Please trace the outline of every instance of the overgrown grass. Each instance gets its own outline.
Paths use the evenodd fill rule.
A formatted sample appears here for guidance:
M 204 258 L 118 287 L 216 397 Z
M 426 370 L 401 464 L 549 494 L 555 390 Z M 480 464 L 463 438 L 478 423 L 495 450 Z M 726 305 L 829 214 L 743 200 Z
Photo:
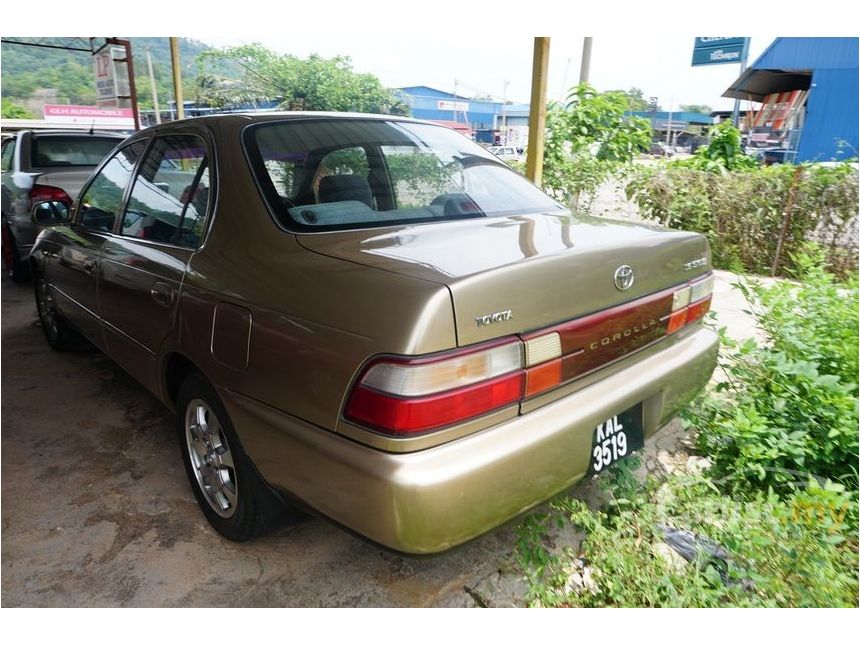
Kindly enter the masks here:
M 774 606 L 781 607 L 858 605 L 858 467 L 858 290 L 856 277 L 840 283 L 824 270 L 822 252 L 809 249 L 795 258 L 798 282 L 782 282 L 769 287 L 747 280 L 740 287 L 750 302 L 750 310 L 767 339 L 762 345 L 751 339 L 738 344 L 725 336 L 721 363 L 726 377 L 694 403 L 684 415 L 696 434 L 697 446 L 712 465 L 703 474 L 676 473 L 661 481 L 651 478 L 641 485 L 630 474 L 635 463 L 621 462 L 599 481 L 610 491 L 612 502 L 606 508 L 592 509 L 579 500 L 567 499 L 552 505 L 549 513 L 529 517 L 520 527 L 516 555 L 529 584 L 529 604 L 544 606 Z M 551 555 L 544 546 L 547 532 L 568 522 L 587 533 L 579 550 Z M 719 558 L 704 547 L 688 562 L 666 544 L 668 528 L 690 530 L 699 545 L 719 545 Z

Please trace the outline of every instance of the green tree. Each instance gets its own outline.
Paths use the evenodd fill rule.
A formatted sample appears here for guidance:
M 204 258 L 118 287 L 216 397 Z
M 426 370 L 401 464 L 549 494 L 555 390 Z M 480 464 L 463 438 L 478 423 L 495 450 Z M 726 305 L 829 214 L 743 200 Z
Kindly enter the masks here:
M 701 104 L 683 104 L 679 106 L 681 111 L 688 112 L 692 112 L 704 114 L 709 114 L 713 111 L 711 107 L 707 105 Z
M 571 90 L 566 105 L 552 104 L 548 107 L 546 134 L 543 185 L 556 198 L 577 206 L 586 204 L 612 172 L 628 163 L 649 144 L 651 137 L 651 126 L 645 118 L 624 116 L 629 107 L 626 97 L 620 92 L 600 92 L 587 85 L 578 85 Z
M 644 97 L 643 92 L 640 88 L 632 87 L 628 90 L 614 90 L 611 92 L 622 96 L 626 99 L 628 106 L 627 110 L 634 111 L 641 111 L 648 110 L 649 108 L 648 100 Z
M 6 98 L 2 98 L 2 118 L 15 119 L 30 119 L 34 118 L 33 114 L 30 111 Z
M 298 110 L 348 111 L 403 114 L 408 111 L 407 107 L 373 75 L 354 72 L 349 57 L 339 56 L 329 59 L 313 54 L 305 60 L 289 54 L 282 55 L 258 44 L 254 44 L 204 52 L 198 59 L 200 97 L 214 105 L 221 106 L 256 100 L 277 100 L 284 109 Z M 225 63 L 232 64 L 239 74 L 232 78 L 223 73 Z

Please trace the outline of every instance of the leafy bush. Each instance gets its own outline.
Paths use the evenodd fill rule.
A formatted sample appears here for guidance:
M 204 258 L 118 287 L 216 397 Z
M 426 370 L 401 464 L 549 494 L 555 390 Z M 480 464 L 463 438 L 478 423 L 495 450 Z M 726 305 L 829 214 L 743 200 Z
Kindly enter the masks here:
M 543 182 L 544 189 L 562 202 L 575 205 L 587 204 L 594 196 L 599 187 L 608 177 L 633 159 L 635 155 L 649 144 L 651 132 L 650 126 L 646 119 L 624 116 L 628 106 L 627 96 L 618 92 L 599 92 L 587 85 L 579 85 L 571 89 L 566 105 L 550 104 L 547 113 Z
M 729 121 L 724 121 L 710 130 L 710 139 L 708 145 L 698 148 L 694 156 L 687 159 L 670 162 L 670 166 L 687 167 L 710 172 L 725 173 L 726 171 L 747 170 L 758 167 L 758 163 L 755 159 L 744 152 L 741 132 Z
M 731 489 L 774 488 L 779 492 L 793 485 L 799 472 L 839 481 L 852 489 L 857 489 L 858 433 L 858 284 L 856 278 L 840 285 L 824 270 L 822 253 L 813 250 L 794 259 L 802 285 L 783 281 L 768 287 L 753 280 L 739 285 L 750 303 L 753 315 L 768 339 L 761 345 L 751 338 L 739 343 L 723 335 L 721 366 L 727 378 L 716 385 L 716 395 L 706 394 L 684 414 L 687 420 L 697 428 L 697 445 L 713 461 L 713 477 L 723 478 Z
M 529 601 L 533 606 L 748 607 L 857 606 L 858 596 L 856 569 L 856 501 L 838 485 L 819 486 L 813 481 L 808 489 L 798 490 L 784 500 L 772 493 L 761 492 L 740 501 L 720 494 L 704 476 L 675 476 L 658 487 L 652 479 L 639 496 L 600 512 L 589 509 L 582 501 L 569 499 L 553 504 L 550 513 L 530 517 L 519 529 L 518 560 L 527 577 L 531 593 Z M 684 528 L 723 547 L 729 556 L 715 559 L 703 553 L 688 563 L 665 543 L 663 530 L 664 526 Z M 553 525 L 570 523 L 587 531 L 580 551 L 549 556 L 542 544 Z
M 701 232 L 709 238 L 715 267 L 770 275 L 787 211 L 789 219 L 781 249 L 777 275 L 789 275 L 796 267 L 791 260 L 809 240 L 815 240 L 825 248 L 828 268 L 839 275 L 846 275 L 857 269 L 858 172 L 854 166 L 844 163 L 833 167 L 814 165 L 791 166 L 779 165 L 751 170 L 718 173 L 678 165 L 641 166 L 629 175 L 626 190 L 628 198 L 635 201 L 643 215 L 668 227 Z

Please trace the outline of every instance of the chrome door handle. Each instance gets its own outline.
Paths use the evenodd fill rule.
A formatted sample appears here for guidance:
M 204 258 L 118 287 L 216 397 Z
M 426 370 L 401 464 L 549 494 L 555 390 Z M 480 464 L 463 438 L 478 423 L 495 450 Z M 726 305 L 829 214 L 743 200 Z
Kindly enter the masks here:
M 95 271 L 95 260 L 88 258 L 82 262 L 83 269 L 88 275 L 93 275 Z
M 169 306 L 173 302 L 175 291 L 170 285 L 162 282 L 155 282 L 151 288 L 150 293 L 153 299 L 159 304 L 165 306 Z

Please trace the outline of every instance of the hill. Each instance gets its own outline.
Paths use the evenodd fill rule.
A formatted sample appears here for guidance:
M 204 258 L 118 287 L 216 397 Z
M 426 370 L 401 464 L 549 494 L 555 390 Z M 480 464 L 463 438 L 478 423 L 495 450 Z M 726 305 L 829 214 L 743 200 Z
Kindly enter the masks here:
M 4 99 L 23 105 L 37 103 L 42 89 L 56 90 L 56 98 L 51 97 L 50 102 L 91 105 L 95 103 L 95 93 L 92 58 L 88 53 L 2 43 L 0 54 L 0 90 Z M 146 60 L 146 51 L 150 50 L 161 110 L 166 109 L 168 100 L 173 100 L 169 39 L 165 37 L 131 37 L 131 41 L 139 105 L 144 109 L 152 107 L 151 93 Z M 196 57 L 211 47 L 199 41 L 184 38 L 179 41 L 183 80 L 183 91 L 185 99 L 194 99 L 196 94 Z M 44 39 L 48 42 L 62 39 Z

